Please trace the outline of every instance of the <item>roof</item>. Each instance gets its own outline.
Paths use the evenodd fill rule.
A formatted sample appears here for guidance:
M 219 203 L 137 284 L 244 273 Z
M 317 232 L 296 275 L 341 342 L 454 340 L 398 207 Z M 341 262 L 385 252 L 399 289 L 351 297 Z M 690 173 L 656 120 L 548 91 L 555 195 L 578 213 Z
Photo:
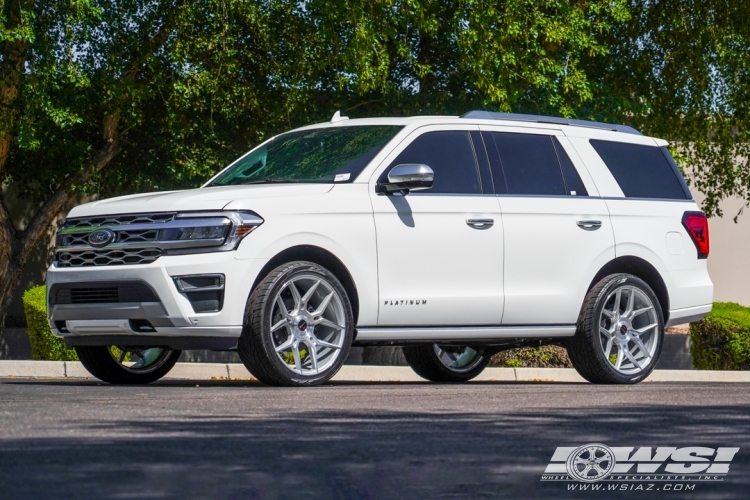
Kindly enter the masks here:
M 565 125 L 601 129 L 626 133 L 640 135 L 644 135 L 633 127 L 583 120 L 539 115 L 508 113 L 492 112 L 480 110 L 475 110 L 462 115 L 461 118 L 516 121 Z

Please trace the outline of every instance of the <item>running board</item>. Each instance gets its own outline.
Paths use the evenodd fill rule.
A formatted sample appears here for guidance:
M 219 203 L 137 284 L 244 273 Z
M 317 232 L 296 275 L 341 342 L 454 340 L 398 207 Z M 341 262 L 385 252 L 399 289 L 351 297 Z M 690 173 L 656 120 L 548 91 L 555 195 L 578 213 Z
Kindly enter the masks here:
M 478 341 L 510 339 L 573 337 L 577 328 L 573 325 L 556 325 L 548 326 L 500 326 L 478 327 L 361 327 L 357 328 L 356 342 L 401 341 L 463 341 L 474 340 Z

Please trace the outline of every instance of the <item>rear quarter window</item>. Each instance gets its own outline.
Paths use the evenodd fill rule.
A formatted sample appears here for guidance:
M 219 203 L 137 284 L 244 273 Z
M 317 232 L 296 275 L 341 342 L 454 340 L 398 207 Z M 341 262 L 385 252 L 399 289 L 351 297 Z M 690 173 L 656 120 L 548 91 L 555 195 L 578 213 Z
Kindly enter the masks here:
M 683 178 L 667 150 L 656 146 L 650 146 L 599 140 L 590 140 L 590 144 L 597 152 L 607 166 L 626 197 L 641 198 L 686 200 L 692 198 Z

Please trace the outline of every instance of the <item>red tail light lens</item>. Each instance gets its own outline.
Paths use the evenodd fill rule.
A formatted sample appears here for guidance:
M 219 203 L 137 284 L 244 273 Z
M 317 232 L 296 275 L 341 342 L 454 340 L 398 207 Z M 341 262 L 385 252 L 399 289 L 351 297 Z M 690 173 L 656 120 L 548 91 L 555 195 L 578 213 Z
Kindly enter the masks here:
M 700 212 L 685 212 L 682 219 L 682 223 L 691 237 L 697 249 L 699 259 L 704 259 L 708 257 L 709 253 L 709 238 L 708 223 L 706 215 Z

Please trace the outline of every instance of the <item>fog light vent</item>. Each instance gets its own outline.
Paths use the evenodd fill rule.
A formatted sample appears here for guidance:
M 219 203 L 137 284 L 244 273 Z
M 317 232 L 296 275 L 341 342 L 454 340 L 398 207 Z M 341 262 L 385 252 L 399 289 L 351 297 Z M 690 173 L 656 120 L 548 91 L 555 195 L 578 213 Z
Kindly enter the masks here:
M 213 312 L 217 312 L 221 310 L 223 306 L 225 279 L 224 274 L 203 274 L 201 275 L 193 275 L 175 276 L 173 279 L 178 290 L 182 294 L 189 300 L 195 313 Z

